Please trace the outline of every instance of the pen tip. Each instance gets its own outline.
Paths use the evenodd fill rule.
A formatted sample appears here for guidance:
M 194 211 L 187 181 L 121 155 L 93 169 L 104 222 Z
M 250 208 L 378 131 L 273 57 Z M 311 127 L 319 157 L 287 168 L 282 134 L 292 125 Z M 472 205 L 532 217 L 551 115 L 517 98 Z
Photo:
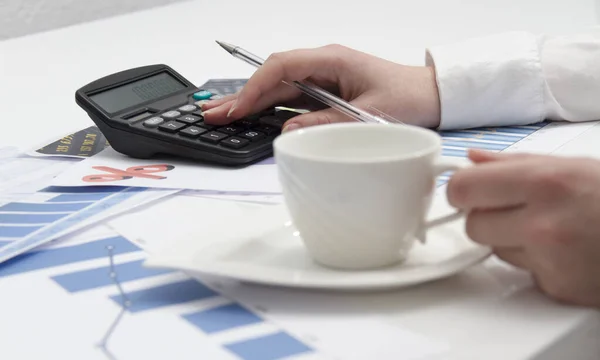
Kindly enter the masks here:
M 236 46 L 229 44 L 225 42 L 220 41 L 216 41 L 217 45 L 218 44 L 224 49 L 231 54 L 235 50 Z

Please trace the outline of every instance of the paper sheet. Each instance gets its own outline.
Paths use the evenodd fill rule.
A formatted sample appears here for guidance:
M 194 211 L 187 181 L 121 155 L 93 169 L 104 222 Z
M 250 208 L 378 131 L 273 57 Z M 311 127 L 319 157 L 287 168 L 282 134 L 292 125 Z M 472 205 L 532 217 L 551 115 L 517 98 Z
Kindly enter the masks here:
M 53 177 L 76 163 L 72 160 L 40 159 L 21 157 L 17 150 L 0 149 L 0 263 L 76 230 L 85 228 L 93 224 L 131 209 L 146 204 L 177 192 L 177 190 L 165 190 L 97 187 L 93 188 L 63 188 L 59 189 L 47 187 Z
M 284 200 L 282 194 L 261 194 L 255 193 L 233 192 L 220 192 L 206 191 L 184 190 L 177 194 L 181 196 L 201 197 L 222 200 L 245 202 L 261 204 L 281 204 Z
M 24 194 L 29 194 L 39 189 L 50 185 L 52 178 L 76 163 L 72 160 L 62 160 L 40 159 L 24 157 L 20 157 L 18 152 L 12 152 L 12 156 L 7 156 L 0 161 L 0 201 L 6 199 L 10 196 L 20 197 Z
M 0 148 L 0 164 L 1 164 L 15 157 L 19 154 L 19 152 L 18 148 L 9 146 L 3 146 L 1 147 Z
M 114 233 L 100 228 L 62 238 L 59 247 L 51 247 L 0 266 L 0 291 L 3 305 L 0 309 L 0 331 L 3 335 L 0 358 L 13 358 L 16 353 L 22 358 L 97 359 L 101 360 L 158 359 L 262 360 L 267 359 L 322 360 L 403 359 L 414 360 L 435 354 L 443 354 L 447 349 L 446 344 L 388 322 L 380 316 L 367 313 L 325 313 L 332 303 L 327 300 L 317 308 L 312 298 L 304 307 L 302 294 L 292 294 L 285 300 L 279 294 L 270 299 L 260 296 L 261 291 L 254 292 L 220 281 L 193 278 L 174 270 L 145 268 L 141 264 L 146 255 L 140 248 Z M 357 301 L 347 297 L 347 301 L 335 304 L 338 309 L 350 309 Z M 130 304 L 123 313 L 123 295 Z M 400 303 L 398 294 L 388 302 Z M 99 346 L 108 334 L 106 347 Z M 201 224 L 208 225 L 210 218 Z M 114 266 L 110 266 L 112 256 Z
M 585 145 L 589 145 L 590 141 L 582 138 L 582 136 L 593 128 L 600 124 L 597 120 L 592 122 L 573 123 L 563 122 L 556 122 L 550 123 L 512 145 L 504 150 L 506 152 L 522 152 L 542 154 L 562 155 L 562 150 L 567 144 L 574 143 Z
M 261 208 L 263 205 L 244 202 L 226 201 L 226 200 L 192 196 L 176 195 L 150 207 L 134 210 L 116 218 L 110 220 L 105 224 L 112 229 L 151 253 L 157 249 L 169 245 L 175 236 L 179 237 L 185 234 L 197 234 L 200 238 L 210 232 L 229 227 L 239 226 L 239 224 L 232 223 L 227 219 L 235 219 L 236 217 L 248 215 Z
M 108 218 L 167 196 L 171 195 L 177 191 L 131 188 L 109 189 L 104 188 L 102 192 L 80 191 L 81 189 L 66 189 L 62 192 L 55 192 L 55 189 L 45 189 L 17 201 L 8 202 L 0 205 L 0 263 L 11 259 L 16 256 L 77 230 L 84 228 Z
M 277 176 L 276 167 L 271 159 L 243 168 L 235 169 L 211 166 L 201 164 L 178 159 L 161 159 L 143 160 L 131 158 L 118 153 L 111 147 L 91 158 L 82 161 L 55 178 L 52 184 L 58 186 L 94 186 L 109 185 L 146 187 L 176 189 L 212 190 L 217 191 L 237 191 L 271 193 L 281 192 Z

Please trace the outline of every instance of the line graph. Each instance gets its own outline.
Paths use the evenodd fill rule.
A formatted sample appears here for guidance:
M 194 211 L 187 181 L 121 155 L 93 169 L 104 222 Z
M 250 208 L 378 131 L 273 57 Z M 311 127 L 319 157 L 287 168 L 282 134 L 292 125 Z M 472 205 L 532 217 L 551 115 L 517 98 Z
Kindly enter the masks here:
M 114 247 L 110 245 L 106 247 L 108 254 L 110 267 L 110 271 L 108 275 L 117 288 L 121 297 L 122 308 L 100 342 L 99 346 L 102 350 L 105 355 L 111 360 L 116 360 L 116 358 L 108 348 L 108 342 L 113 333 L 116 328 L 129 307 L 130 307 L 130 302 L 123 289 L 119 281 L 118 276 L 115 269 L 114 262 Z

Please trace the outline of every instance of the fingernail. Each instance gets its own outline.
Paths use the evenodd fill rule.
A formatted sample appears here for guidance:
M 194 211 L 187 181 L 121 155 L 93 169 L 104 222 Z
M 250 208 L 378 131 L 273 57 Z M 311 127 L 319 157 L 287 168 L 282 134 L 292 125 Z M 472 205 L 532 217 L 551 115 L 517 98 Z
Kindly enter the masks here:
M 228 119 L 230 116 L 236 108 L 238 101 L 236 100 L 230 109 L 227 115 Z
M 291 123 L 291 124 L 285 126 L 282 130 L 282 132 L 287 132 L 299 129 L 301 126 L 299 124 L 295 123 Z
M 206 107 L 210 107 L 211 105 L 215 103 L 215 101 L 206 101 L 200 104 L 200 106 L 201 110 L 205 109 Z

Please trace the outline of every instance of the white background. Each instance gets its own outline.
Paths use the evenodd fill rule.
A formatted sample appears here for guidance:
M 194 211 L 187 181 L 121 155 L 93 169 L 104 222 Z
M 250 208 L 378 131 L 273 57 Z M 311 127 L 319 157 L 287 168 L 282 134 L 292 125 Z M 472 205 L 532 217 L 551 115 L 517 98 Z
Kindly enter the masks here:
M 103 18 L 118 14 L 120 14 L 186 0 L 59 0 L 0 0 L 0 40 L 29 34 L 56 28 Z

